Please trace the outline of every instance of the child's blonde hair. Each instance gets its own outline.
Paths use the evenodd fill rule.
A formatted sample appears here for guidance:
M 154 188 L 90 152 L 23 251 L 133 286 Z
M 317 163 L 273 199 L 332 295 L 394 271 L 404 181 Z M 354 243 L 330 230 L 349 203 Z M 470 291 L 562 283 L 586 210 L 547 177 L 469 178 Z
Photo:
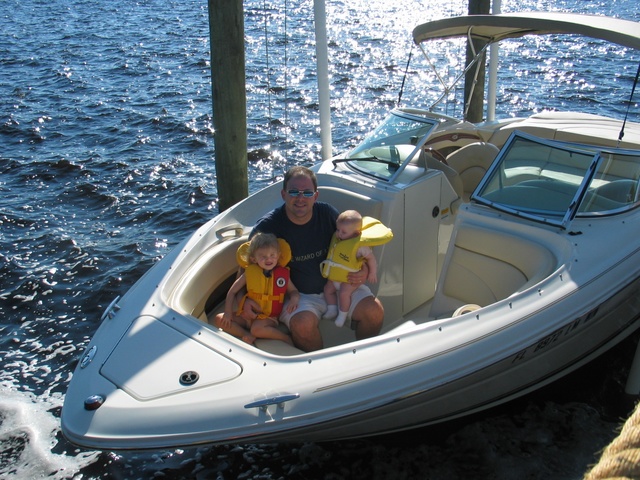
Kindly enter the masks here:
M 362 227 L 362 216 L 358 211 L 354 210 L 346 210 L 339 214 L 336 220 L 336 224 L 350 224 L 355 225 L 358 231 L 360 231 Z
M 249 246 L 247 254 L 251 260 L 254 256 L 255 252 L 260 249 L 270 247 L 275 248 L 280 254 L 280 246 L 277 238 L 274 234 L 266 233 L 257 233 L 251 240 Z

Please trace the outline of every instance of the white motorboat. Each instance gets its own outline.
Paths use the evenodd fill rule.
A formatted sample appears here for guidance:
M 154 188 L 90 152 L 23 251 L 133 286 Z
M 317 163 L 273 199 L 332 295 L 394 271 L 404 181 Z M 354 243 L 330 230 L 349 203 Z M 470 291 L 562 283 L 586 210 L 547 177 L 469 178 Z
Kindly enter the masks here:
M 526 394 L 575 370 L 620 342 L 640 327 L 640 124 L 590 114 L 549 112 L 525 118 L 473 123 L 418 109 L 396 109 L 363 143 L 347 154 L 316 165 L 321 200 L 378 218 L 394 231 L 393 241 L 375 249 L 379 265 L 379 283 L 372 287 L 385 306 L 383 331 L 374 338 L 356 341 L 352 330 L 321 321 L 325 349 L 307 353 L 276 340 L 258 340 L 253 347 L 209 325 L 237 272 L 235 253 L 262 214 L 281 204 L 280 183 L 267 187 L 209 221 L 146 273 L 123 297 L 111 304 L 73 374 L 62 411 L 62 432 L 73 443 L 96 449 L 144 449 L 215 443 L 255 443 L 328 440 L 378 434 L 437 423 L 474 413 Z M 640 50 L 640 24 L 611 18 L 532 12 L 528 14 L 459 17 L 427 23 L 414 29 L 415 43 L 451 37 L 478 37 L 490 43 L 527 34 L 579 33 Z

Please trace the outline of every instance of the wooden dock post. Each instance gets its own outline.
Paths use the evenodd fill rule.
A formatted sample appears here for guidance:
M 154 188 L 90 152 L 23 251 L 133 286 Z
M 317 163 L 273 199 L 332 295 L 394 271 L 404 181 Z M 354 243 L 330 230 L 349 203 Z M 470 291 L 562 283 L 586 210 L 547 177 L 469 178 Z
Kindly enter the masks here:
M 472 68 L 465 76 L 465 106 L 469 103 L 469 107 L 465 120 L 472 122 L 479 122 L 483 120 L 483 106 L 485 86 L 485 62 L 483 58 L 477 78 L 474 78 L 476 69 Z M 469 0 L 468 14 L 486 14 L 490 13 L 491 4 L 490 0 Z M 467 65 L 473 59 L 473 55 L 469 45 L 467 48 Z M 485 45 L 478 43 L 474 45 L 477 52 Z M 471 93 L 473 84 L 475 84 L 472 95 Z
M 248 196 L 247 134 L 246 109 L 245 58 L 243 0 L 208 0 L 210 36 L 213 116 L 216 174 L 220 213 Z

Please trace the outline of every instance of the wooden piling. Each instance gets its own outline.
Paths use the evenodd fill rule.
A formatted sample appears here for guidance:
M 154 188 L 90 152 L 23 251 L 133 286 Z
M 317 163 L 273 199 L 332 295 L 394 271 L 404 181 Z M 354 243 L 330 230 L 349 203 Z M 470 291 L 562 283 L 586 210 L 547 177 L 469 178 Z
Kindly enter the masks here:
M 210 36 L 212 91 L 215 156 L 215 162 L 220 213 L 248 196 L 247 134 L 246 115 L 245 57 L 243 0 L 208 0 Z
M 472 68 L 465 76 L 465 105 L 469 104 L 469 108 L 465 117 L 465 119 L 471 122 L 479 122 L 483 120 L 483 111 L 485 83 L 485 60 L 483 57 L 477 78 L 474 80 L 476 68 Z M 468 14 L 490 14 L 491 0 L 469 0 L 469 5 Z M 472 61 L 473 55 L 470 47 L 467 47 L 467 65 Z M 480 50 L 484 45 L 478 41 L 473 43 L 476 51 Z M 471 90 L 475 80 L 475 87 L 470 98 Z

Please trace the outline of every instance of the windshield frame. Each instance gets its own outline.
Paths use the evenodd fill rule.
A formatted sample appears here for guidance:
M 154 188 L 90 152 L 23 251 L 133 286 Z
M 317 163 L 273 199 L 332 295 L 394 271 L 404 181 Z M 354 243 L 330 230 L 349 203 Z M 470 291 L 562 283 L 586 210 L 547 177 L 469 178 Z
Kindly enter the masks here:
M 544 139 L 516 130 L 510 136 L 493 163 L 471 196 L 471 201 L 520 217 L 566 229 L 575 217 L 598 217 L 612 215 L 635 208 L 639 205 L 640 151 L 603 147 Z M 635 168 L 629 176 L 622 175 L 618 177 L 628 189 L 629 199 L 625 201 L 610 200 L 599 193 L 603 186 L 613 186 L 615 180 L 607 180 L 607 163 L 611 163 L 613 156 L 621 163 L 625 162 Z M 527 146 L 527 142 L 541 151 L 548 148 L 548 153 L 558 154 L 552 161 L 529 154 L 530 158 L 523 159 L 512 153 L 521 146 Z M 544 194 L 558 191 L 557 197 L 563 200 L 557 202 L 559 208 L 555 210 L 534 205 L 531 200 L 539 199 L 541 204 L 552 204 Z M 599 199 L 604 207 L 593 207 L 585 201 Z M 539 178 L 531 174 L 526 179 L 522 172 L 532 172 L 540 168 Z M 522 180 L 516 182 L 516 169 L 512 164 L 518 166 Z M 583 163 L 578 166 L 577 157 L 583 157 Z M 563 163 L 562 158 L 570 159 L 571 163 Z M 583 173 L 581 181 L 577 181 L 579 172 Z M 547 160 L 543 168 L 539 166 Z M 555 171 L 552 166 L 559 167 Z

